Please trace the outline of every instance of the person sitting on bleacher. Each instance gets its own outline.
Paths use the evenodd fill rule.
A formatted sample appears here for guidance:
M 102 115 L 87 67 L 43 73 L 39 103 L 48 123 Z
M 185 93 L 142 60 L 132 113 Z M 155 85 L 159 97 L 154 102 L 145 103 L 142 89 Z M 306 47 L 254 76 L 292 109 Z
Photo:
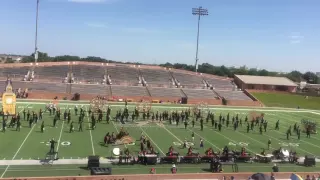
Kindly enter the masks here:
M 262 156 L 266 156 L 265 149 L 263 149 L 261 153 Z

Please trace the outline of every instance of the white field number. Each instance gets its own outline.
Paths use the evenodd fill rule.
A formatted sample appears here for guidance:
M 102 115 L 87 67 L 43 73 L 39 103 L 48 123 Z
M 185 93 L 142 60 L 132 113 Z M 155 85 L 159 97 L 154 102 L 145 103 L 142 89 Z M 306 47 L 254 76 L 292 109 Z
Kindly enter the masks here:
M 237 143 L 231 142 L 229 142 L 229 146 L 238 146 L 236 145 L 243 146 L 248 146 L 249 144 L 250 143 L 241 142 Z
M 279 143 L 279 145 L 287 147 L 289 146 L 294 147 L 298 147 L 299 145 L 299 143 Z
M 187 147 L 194 146 L 194 143 L 190 142 L 186 142 Z M 182 146 L 182 144 L 178 142 L 174 142 L 172 143 L 176 146 Z
M 64 146 L 70 146 L 71 144 L 72 143 L 68 141 L 65 141 L 61 142 L 61 145 Z M 46 144 L 45 142 L 46 146 L 50 146 L 50 142 L 46 142 Z M 44 145 L 44 142 L 40 142 L 43 143 Z

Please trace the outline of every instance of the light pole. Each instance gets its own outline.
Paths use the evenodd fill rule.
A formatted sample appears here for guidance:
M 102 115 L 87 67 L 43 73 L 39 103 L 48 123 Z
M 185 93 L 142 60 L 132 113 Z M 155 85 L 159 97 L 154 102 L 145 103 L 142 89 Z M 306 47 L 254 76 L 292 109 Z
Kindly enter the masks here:
M 192 8 L 192 14 L 198 16 L 198 22 L 197 37 L 196 55 L 195 64 L 195 69 L 197 73 L 198 67 L 198 54 L 199 42 L 199 38 L 200 22 L 200 17 L 203 16 L 207 16 L 208 14 L 208 10 L 203 8 L 201 6 L 198 8 Z
M 37 42 L 38 44 L 37 40 L 38 42 L 38 18 L 39 4 L 39 0 L 37 0 L 36 15 L 36 22 L 35 37 L 35 53 L 34 51 L 35 64 L 37 63 L 38 59 L 38 47 Z

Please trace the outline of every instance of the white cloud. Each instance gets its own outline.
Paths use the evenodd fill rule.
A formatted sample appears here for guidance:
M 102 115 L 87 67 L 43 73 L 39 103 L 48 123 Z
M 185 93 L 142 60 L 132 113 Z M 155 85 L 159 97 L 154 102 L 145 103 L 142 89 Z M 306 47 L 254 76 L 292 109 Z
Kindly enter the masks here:
M 68 2 L 81 3 L 111 3 L 116 1 L 118 0 L 68 0 Z
M 304 38 L 304 36 L 303 36 L 298 32 L 294 32 L 296 33 L 291 33 L 290 37 L 289 35 L 290 43 L 292 44 L 296 44 L 301 43 Z
M 293 44 L 297 44 L 301 42 L 300 40 L 291 40 L 290 43 Z
M 86 23 L 87 26 L 94 28 L 107 28 L 107 25 L 106 25 L 102 23 Z

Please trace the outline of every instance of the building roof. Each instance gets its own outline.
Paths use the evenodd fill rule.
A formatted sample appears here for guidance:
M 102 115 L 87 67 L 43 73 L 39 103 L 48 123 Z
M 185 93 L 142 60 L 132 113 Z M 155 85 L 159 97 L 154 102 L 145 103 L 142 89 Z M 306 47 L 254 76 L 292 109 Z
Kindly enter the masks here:
M 263 76 L 259 76 L 241 75 L 234 75 L 242 81 L 247 84 L 252 84 L 269 85 L 287 86 L 296 86 L 298 85 L 289 79 L 285 77 L 279 77 Z

